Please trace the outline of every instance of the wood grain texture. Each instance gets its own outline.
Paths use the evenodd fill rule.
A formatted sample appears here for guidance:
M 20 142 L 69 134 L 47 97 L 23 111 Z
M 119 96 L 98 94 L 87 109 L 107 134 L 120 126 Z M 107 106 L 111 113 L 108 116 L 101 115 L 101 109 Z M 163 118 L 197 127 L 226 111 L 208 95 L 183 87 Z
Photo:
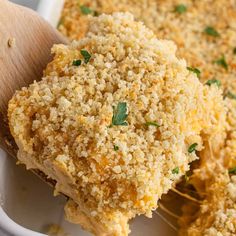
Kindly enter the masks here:
M 21 7 L 5 0 L 0 0 L 0 76 L 0 86 L 1 90 L 0 95 L 0 107 L 1 111 L 6 111 L 8 102 L 16 90 L 31 83 L 35 80 L 39 80 L 42 76 L 43 70 L 51 58 L 50 50 L 53 44 L 58 43 L 66 43 L 66 40 L 53 28 L 45 21 L 33 11 L 27 8 Z M 15 45 L 9 46 L 9 40 L 15 39 Z
M 52 59 L 50 51 L 53 44 L 62 43 L 67 43 L 66 39 L 35 12 L 27 8 L 16 5 L 5 0 L 0 0 L 0 147 L 13 156 L 16 156 L 17 151 L 17 147 L 9 131 L 7 117 L 7 109 L 9 101 L 15 92 L 17 90 L 32 83 L 34 80 L 38 80 L 42 77 L 43 71 L 47 64 Z M 42 177 L 42 173 L 40 173 L 36 170 L 35 172 Z

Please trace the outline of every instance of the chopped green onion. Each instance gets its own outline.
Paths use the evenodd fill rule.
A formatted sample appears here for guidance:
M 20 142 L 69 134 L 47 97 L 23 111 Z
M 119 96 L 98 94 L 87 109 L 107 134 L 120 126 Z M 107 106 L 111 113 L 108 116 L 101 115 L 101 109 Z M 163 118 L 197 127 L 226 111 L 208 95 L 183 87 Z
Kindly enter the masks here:
M 193 143 L 193 144 L 189 146 L 188 151 L 190 153 L 194 152 L 195 151 L 198 144 L 197 143 Z
M 219 37 L 220 35 L 213 27 L 209 26 L 205 28 L 204 32 L 209 35 L 215 37 Z
M 86 64 L 88 63 L 91 57 L 91 56 L 87 50 L 81 50 L 81 52 L 80 50 L 81 54 L 83 57 Z
M 199 79 L 201 72 L 198 68 L 197 70 L 197 68 L 187 67 L 188 70 L 196 74 Z
M 126 120 L 127 116 L 128 118 L 127 109 L 127 103 L 125 102 L 119 102 L 116 109 L 114 108 L 116 107 L 113 107 L 113 111 L 112 124 L 111 123 L 110 127 L 114 125 L 117 126 L 127 126 L 128 124 Z
M 81 5 L 80 8 L 81 12 L 85 15 L 92 14 L 93 12 L 93 10 L 92 10 L 88 7 L 84 5 Z
M 115 145 L 114 146 L 114 150 L 117 151 L 119 150 L 119 147 Z
M 80 66 L 82 62 L 81 60 L 74 60 L 72 64 L 74 66 Z
M 216 64 L 221 66 L 227 70 L 228 70 L 228 65 L 225 59 L 224 55 L 222 55 L 222 57 L 215 61 L 213 62 L 216 63 Z
M 206 85 L 211 86 L 212 84 L 216 84 L 219 88 L 221 85 L 221 81 L 216 79 L 210 79 L 212 80 L 208 80 L 206 83 Z
M 178 4 L 180 5 L 176 5 L 175 8 L 175 12 L 179 13 L 180 14 L 185 13 L 187 11 L 187 7 L 183 4 Z
M 177 167 L 172 170 L 172 174 L 179 174 L 179 167 Z
M 228 172 L 230 174 L 236 174 L 236 167 L 229 169 Z
M 145 125 L 148 126 L 153 126 L 160 127 L 160 125 L 156 122 L 146 122 Z

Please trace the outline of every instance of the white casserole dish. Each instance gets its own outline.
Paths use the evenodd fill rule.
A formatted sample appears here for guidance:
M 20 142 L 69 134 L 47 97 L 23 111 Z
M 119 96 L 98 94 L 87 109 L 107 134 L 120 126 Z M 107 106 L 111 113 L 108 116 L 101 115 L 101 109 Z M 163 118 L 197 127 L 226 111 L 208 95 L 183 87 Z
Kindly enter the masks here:
M 66 200 L 63 196 L 53 197 L 53 190 L 31 173 L 27 171 L 21 166 L 16 166 L 14 160 L 1 150 L 0 151 L 0 232 L 0 236 L 8 236 L 12 235 L 17 236 L 40 236 L 45 235 L 50 225 L 54 224 L 59 225 L 71 236 L 77 235 L 82 236 L 88 236 L 90 234 L 82 230 L 79 226 L 70 224 L 64 220 L 63 206 Z M 131 223 L 132 236 L 142 236 L 146 235 L 151 236 L 172 236 L 176 235 L 175 231 L 156 214 L 154 214 L 152 219 L 148 219 L 144 217 L 138 217 L 133 221 Z M 38 13 L 54 26 L 57 25 L 64 0 L 41 0 L 38 6 Z

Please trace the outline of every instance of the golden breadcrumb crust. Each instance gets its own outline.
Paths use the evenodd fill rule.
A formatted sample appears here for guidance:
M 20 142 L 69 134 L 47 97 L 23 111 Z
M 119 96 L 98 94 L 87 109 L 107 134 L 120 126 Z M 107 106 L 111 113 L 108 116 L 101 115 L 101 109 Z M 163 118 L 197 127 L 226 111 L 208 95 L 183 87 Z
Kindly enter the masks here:
M 103 15 L 89 19 L 90 23 L 88 32 L 84 38 L 68 46 L 58 45 L 53 47 L 54 59 L 48 66 L 43 79 L 16 93 L 9 104 L 9 120 L 11 131 L 19 147 L 18 159 L 28 167 L 39 169 L 57 181 L 56 189 L 70 197 L 73 201 L 68 203 L 67 217 L 97 235 L 127 235 L 129 231 L 127 221 L 137 214 L 144 214 L 150 217 L 157 204 L 158 199 L 189 169 L 189 163 L 197 158 L 195 152 L 189 153 L 188 149 L 193 143 L 197 143 L 196 149 L 200 151 L 204 139 L 222 130 L 225 125 L 225 113 L 221 91 L 216 85 L 208 86 L 200 83 L 195 73 L 187 69 L 186 61 L 176 58 L 176 46 L 170 41 L 158 40 L 153 32 L 147 28 L 140 22 L 135 22 L 131 14 L 118 13 L 111 16 Z M 127 126 L 111 125 L 115 110 L 120 102 L 127 104 Z M 85 50 L 91 57 L 87 62 L 80 50 Z M 73 219 L 74 211 L 79 218 Z M 77 60 L 81 60 L 81 65 L 76 64 Z M 150 126 L 150 122 L 159 124 Z
M 142 21 L 150 28 L 154 31 L 158 38 L 163 39 L 171 39 L 176 43 L 179 49 L 177 53 L 178 56 L 187 60 L 189 66 L 200 69 L 200 77 L 201 81 L 205 82 L 212 79 L 220 80 L 225 98 L 225 105 L 227 108 L 227 131 L 216 134 L 209 142 L 212 149 L 213 159 L 206 161 L 211 152 L 205 152 L 200 155 L 203 160 L 200 167 L 196 171 L 199 175 L 195 174 L 191 179 L 196 183 L 199 181 L 204 185 L 207 180 L 209 172 L 205 172 L 205 166 L 214 162 L 215 159 L 219 159 L 223 168 L 225 168 L 225 172 L 230 168 L 236 167 L 236 95 L 236 55 L 236 2 L 233 0 L 206 0 L 202 1 L 186 0 L 142 0 L 138 1 L 128 0 L 81 0 L 79 3 L 75 0 L 66 0 L 59 27 L 59 30 L 65 35 L 71 39 L 82 38 L 87 29 L 89 15 L 85 15 L 81 10 L 81 6 L 87 6 L 92 10 L 91 14 L 111 13 L 117 11 L 128 11 L 134 14 L 135 18 Z M 210 200 L 213 198 L 211 188 L 220 185 L 219 179 L 215 179 L 209 189 L 208 203 L 214 205 L 216 201 Z M 222 222 L 221 228 L 225 231 L 220 231 L 218 226 L 218 235 L 226 235 L 227 229 Z M 183 5 L 187 8 L 182 12 L 177 10 L 177 7 Z M 208 221 L 200 213 L 198 221 Z M 202 236 L 204 228 L 203 226 L 198 232 Z M 228 175 L 224 173 L 222 178 L 230 179 Z M 221 195 L 215 194 L 215 198 L 222 202 L 219 198 Z M 204 182 L 201 177 L 201 174 L 206 175 Z M 200 193 L 203 190 L 198 189 Z M 214 225 L 214 220 L 211 224 Z
M 230 86 L 231 82 L 235 80 L 236 74 L 236 54 L 233 52 L 236 47 L 236 2 L 233 0 L 206 0 L 202 1 L 188 0 L 93 0 L 66 0 L 64 8 L 58 28 L 62 33 L 72 40 L 83 37 L 88 28 L 88 20 L 90 16 L 104 13 L 123 12 L 129 11 L 134 15 L 136 19 L 143 21 L 146 26 L 153 30 L 159 39 L 169 39 L 174 41 L 178 48 L 177 54 L 180 58 L 184 58 L 190 67 L 198 68 L 201 72 L 201 79 L 204 81 L 215 78 L 221 80 L 222 83 Z M 222 59 L 223 54 L 228 65 L 227 69 L 220 64 L 215 63 L 218 59 Z M 207 27 L 212 27 L 220 36 L 214 36 L 205 32 Z M 181 14 L 175 8 L 180 5 L 185 5 L 187 10 Z M 91 8 L 91 13 L 87 15 L 80 9 L 84 6 Z

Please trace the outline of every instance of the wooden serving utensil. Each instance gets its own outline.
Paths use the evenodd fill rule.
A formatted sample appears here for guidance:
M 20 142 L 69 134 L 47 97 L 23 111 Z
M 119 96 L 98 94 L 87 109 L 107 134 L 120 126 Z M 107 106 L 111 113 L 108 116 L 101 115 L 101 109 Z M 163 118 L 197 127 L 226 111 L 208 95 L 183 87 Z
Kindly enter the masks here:
M 53 44 L 60 43 L 66 44 L 67 40 L 55 29 L 35 12 L 29 9 L 12 3 L 6 0 L 0 0 L 0 147 L 13 156 L 16 157 L 17 147 L 9 131 L 7 119 L 7 109 L 9 101 L 15 92 L 17 90 L 32 83 L 34 80 L 38 80 L 42 77 L 43 71 L 50 60 L 52 59 L 50 51 Z M 35 170 L 34 172 L 41 177 L 43 177 L 44 181 L 51 183 L 41 172 Z

